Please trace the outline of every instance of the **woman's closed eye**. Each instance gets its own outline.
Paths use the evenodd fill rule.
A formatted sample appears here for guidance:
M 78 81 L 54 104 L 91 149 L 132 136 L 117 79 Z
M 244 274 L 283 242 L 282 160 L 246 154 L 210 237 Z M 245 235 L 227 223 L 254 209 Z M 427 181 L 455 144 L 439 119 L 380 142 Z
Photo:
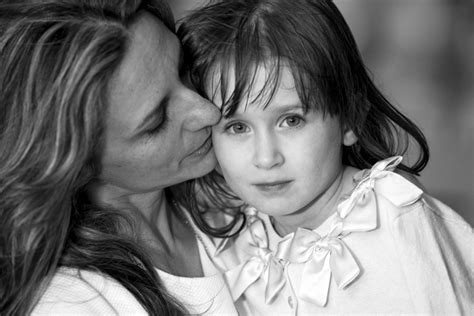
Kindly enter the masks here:
M 163 130 L 166 126 L 169 120 L 167 110 L 165 106 L 164 106 L 160 108 L 160 110 L 153 116 L 155 116 L 154 120 L 150 122 L 150 124 L 145 131 L 146 136 L 152 136 L 158 133 Z
M 153 135 L 159 132 L 165 128 L 168 121 L 168 117 L 166 115 L 162 117 L 161 117 L 159 121 L 154 124 L 153 125 L 153 126 L 146 130 L 146 134 L 151 135 Z

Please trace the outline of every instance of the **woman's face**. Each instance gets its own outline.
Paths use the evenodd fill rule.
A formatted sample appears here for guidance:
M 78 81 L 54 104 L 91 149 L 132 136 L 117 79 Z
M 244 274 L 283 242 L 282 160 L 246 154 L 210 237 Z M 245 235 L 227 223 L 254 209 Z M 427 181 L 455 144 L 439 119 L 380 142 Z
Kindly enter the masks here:
M 210 126 L 218 122 L 220 115 L 216 107 L 201 97 L 187 85 L 181 81 L 180 74 L 181 48 L 177 37 L 171 32 L 156 17 L 144 12 L 131 27 L 131 41 L 125 57 L 110 83 L 109 90 L 109 106 L 106 118 L 105 135 L 105 145 L 102 152 L 100 179 L 108 185 L 130 192 L 143 193 L 158 190 L 186 180 L 204 175 L 214 168 L 216 162 L 211 143 L 211 131 Z

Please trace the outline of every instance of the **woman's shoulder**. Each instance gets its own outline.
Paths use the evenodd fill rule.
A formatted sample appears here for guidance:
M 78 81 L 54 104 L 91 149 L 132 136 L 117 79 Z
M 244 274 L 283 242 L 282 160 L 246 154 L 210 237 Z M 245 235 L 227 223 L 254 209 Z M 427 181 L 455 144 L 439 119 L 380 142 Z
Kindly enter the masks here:
M 176 276 L 161 270 L 156 269 L 160 278 L 164 285 L 171 295 L 175 296 L 185 307 L 191 314 L 208 315 L 237 315 L 232 298 L 222 275 L 218 273 L 212 275 L 200 277 L 192 277 Z
M 32 315 L 99 315 L 117 315 L 122 314 L 145 315 L 147 314 L 141 305 L 129 291 L 118 282 L 110 277 L 98 272 L 89 271 L 72 268 L 59 268 L 47 286 L 37 305 L 33 311 Z

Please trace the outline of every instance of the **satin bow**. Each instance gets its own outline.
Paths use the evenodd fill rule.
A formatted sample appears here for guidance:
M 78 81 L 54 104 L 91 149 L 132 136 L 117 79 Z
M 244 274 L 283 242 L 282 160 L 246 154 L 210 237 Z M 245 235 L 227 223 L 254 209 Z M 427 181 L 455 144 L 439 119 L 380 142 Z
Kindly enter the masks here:
M 358 182 L 353 194 L 351 196 L 350 201 L 344 201 L 347 209 L 346 211 L 340 210 L 342 212 L 350 212 L 352 209 L 347 202 L 351 202 L 355 198 L 359 199 L 369 192 L 374 192 L 375 186 L 378 194 L 383 196 L 393 204 L 398 207 L 403 207 L 414 203 L 422 196 L 423 191 L 415 185 L 403 177 L 393 172 L 393 171 L 402 160 L 402 156 L 393 156 L 395 157 L 388 158 L 377 163 L 369 170 L 364 170 L 359 172 L 354 176 L 354 180 Z
M 225 272 L 224 276 L 230 289 L 234 301 L 236 301 L 248 287 L 262 277 L 266 285 L 265 288 L 265 303 L 268 304 L 273 300 L 286 283 L 286 279 L 284 271 L 285 265 L 281 258 L 277 258 L 268 247 L 268 237 L 265 230 L 264 224 L 261 219 L 257 217 L 255 212 L 255 215 L 250 214 L 247 219 L 247 230 L 243 233 L 247 236 L 240 236 L 235 242 L 235 246 L 239 249 L 245 249 L 249 256 L 247 260 L 236 267 Z
M 298 295 L 301 299 L 311 302 L 320 306 L 325 306 L 327 302 L 331 277 L 333 277 L 338 287 L 342 289 L 352 283 L 360 273 L 360 267 L 342 238 L 353 232 L 371 231 L 377 228 L 377 201 L 374 191 L 376 180 L 384 179 L 376 191 L 398 206 L 409 205 L 417 200 L 423 193 L 420 189 L 399 175 L 391 172 L 401 161 L 402 157 L 397 156 L 382 161 L 374 165 L 372 169 L 359 172 L 354 178 L 358 183 L 350 196 L 338 205 L 337 212 L 333 218 L 329 232 L 326 236 L 321 236 L 313 231 L 301 228 L 296 231 L 287 251 L 288 261 L 296 263 L 305 263 L 303 270 L 303 277 L 299 288 Z
M 320 306 L 325 306 L 327 302 L 328 292 L 331 278 L 331 274 L 339 288 L 343 288 L 352 282 L 360 274 L 360 268 L 346 245 L 339 237 L 340 232 L 340 227 L 324 237 L 313 231 L 301 228 L 297 230 L 293 239 L 290 254 L 290 261 L 297 263 L 305 263 L 303 270 L 303 277 L 299 288 L 298 295 L 301 299 L 311 302 Z

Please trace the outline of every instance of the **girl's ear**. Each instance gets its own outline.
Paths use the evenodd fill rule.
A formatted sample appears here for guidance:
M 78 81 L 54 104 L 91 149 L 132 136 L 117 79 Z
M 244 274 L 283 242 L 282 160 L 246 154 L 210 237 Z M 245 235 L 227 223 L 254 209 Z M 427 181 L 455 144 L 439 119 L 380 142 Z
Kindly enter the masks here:
M 343 145 L 347 146 L 351 146 L 355 144 L 357 142 L 358 138 L 355 134 L 352 129 L 348 128 L 345 128 L 343 136 Z

